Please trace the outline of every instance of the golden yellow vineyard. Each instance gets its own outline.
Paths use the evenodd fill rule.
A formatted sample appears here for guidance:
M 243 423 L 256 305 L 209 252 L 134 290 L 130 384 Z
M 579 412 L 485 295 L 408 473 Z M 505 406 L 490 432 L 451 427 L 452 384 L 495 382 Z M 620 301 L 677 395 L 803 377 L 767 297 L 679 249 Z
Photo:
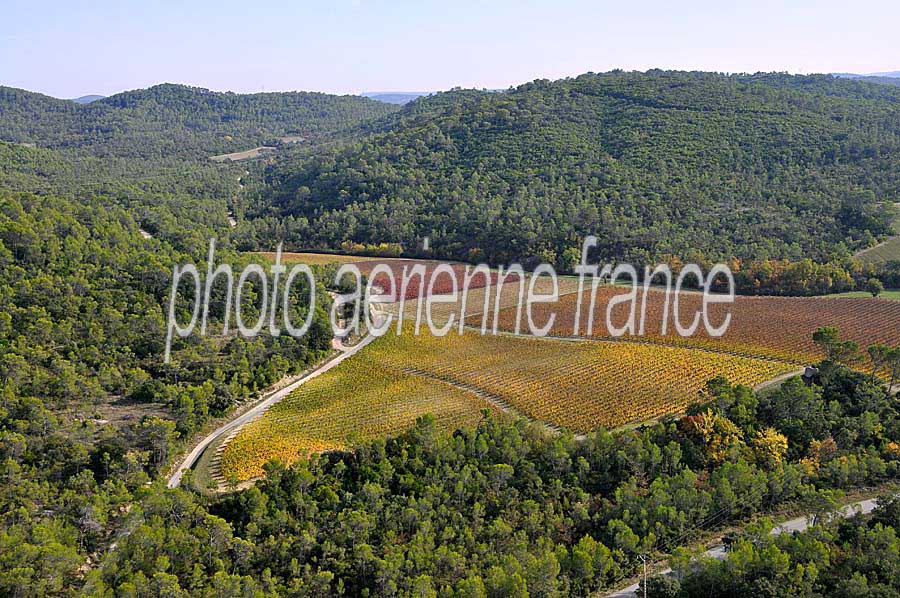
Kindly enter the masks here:
M 737 356 L 695 349 L 628 342 L 568 341 L 526 338 L 508 335 L 484 336 L 469 332 L 462 336 L 454 334 L 443 337 L 388 334 L 337 368 L 308 383 L 243 430 L 227 445 L 222 458 L 223 475 L 243 479 L 261 474 L 264 462 L 275 457 L 290 463 L 304 453 L 340 446 L 353 437 L 361 440 L 403 431 L 424 413 L 434 413 L 441 427 L 449 429 L 477 421 L 483 408 L 505 409 L 554 426 L 585 432 L 601 426 L 612 427 L 682 411 L 695 398 L 708 380 L 722 374 L 734 382 L 753 386 L 796 369 L 796 365 L 778 361 Z
M 483 408 L 493 408 L 490 403 L 445 383 L 407 374 L 374 359 L 371 346 L 332 370 L 305 384 L 290 396 L 273 406 L 259 419 L 247 425 L 228 443 L 221 457 L 221 470 L 226 478 L 246 479 L 262 475 L 262 465 L 275 458 L 288 465 L 304 454 L 341 447 L 353 439 L 367 440 L 386 435 L 399 433 L 409 428 L 418 417 L 430 413 L 435 416 L 440 427 L 450 431 L 462 426 L 477 423 Z

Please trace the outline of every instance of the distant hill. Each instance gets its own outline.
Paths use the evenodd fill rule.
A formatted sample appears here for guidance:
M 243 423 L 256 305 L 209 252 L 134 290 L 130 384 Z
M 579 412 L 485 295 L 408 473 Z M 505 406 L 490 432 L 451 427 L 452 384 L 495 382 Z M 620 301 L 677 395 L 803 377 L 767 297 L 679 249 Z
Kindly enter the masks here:
M 271 230 L 280 217 L 292 216 L 296 245 L 337 247 L 346 240 L 362 243 L 398 242 L 409 248 L 426 235 L 443 258 L 486 258 L 495 262 L 560 258 L 588 234 L 598 235 L 600 256 L 645 262 L 676 254 L 680 257 L 826 259 L 866 246 L 891 229 L 877 201 L 900 196 L 900 89 L 828 76 L 742 75 L 653 71 L 646 73 L 616 72 L 553 81 L 539 80 L 500 93 L 460 90 L 428 96 L 379 121 L 360 142 L 311 156 L 279 157 L 269 171 L 269 188 L 254 209 Z
M 169 84 L 122 93 L 84 104 L 0 86 L 0 140 L 18 145 L 4 149 L 11 186 L 79 192 L 87 186 L 127 198 L 139 193 L 143 207 L 166 193 L 222 201 L 234 195 L 236 177 L 208 157 L 277 144 L 281 148 L 260 165 L 251 200 L 240 206 L 246 221 L 240 246 L 251 248 L 275 235 L 298 247 L 339 248 L 344 241 L 363 243 L 396 242 L 412 249 L 426 235 L 436 256 L 501 262 L 569 259 L 587 233 L 599 236 L 598 255 L 642 262 L 676 256 L 715 259 L 809 258 L 823 260 L 850 255 L 892 231 L 879 205 L 900 197 L 900 88 L 829 76 L 741 75 L 655 71 L 640 73 L 619 71 L 554 81 L 539 80 L 499 92 L 459 89 L 429 95 L 401 106 L 363 97 L 300 92 L 237 94 Z M 169 204 L 171 213 L 204 213 L 194 203 L 178 199 Z M 285 137 L 303 137 L 304 143 L 281 144 Z
M 834 73 L 835 77 L 858 80 L 874 83 L 892 85 L 900 85 L 900 71 L 892 71 L 890 72 L 884 72 L 863 74 L 847 73 Z
M 893 71 L 891 72 L 885 72 L 861 74 L 853 73 L 833 73 L 834 76 L 842 78 L 856 79 L 875 78 L 900 78 L 900 71 Z
M 848 73 L 834 73 L 835 77 L 885 85 L 889 85 L 900 86 L 900 71 L 896 71 L 888 73 L 867 74 L 867 75 Z
M 81 104 L 85 104 L 93 102 L 104 98 L 107 96 L 97 95 L 85 95 L 80 97 L 72 99 L 72 101 Z
M 229 227 L 228 213 L 240 216 L 239 180 L 250 165 L 219 164 L 208 159 L 212 156 L 250 150 L 265 145 L 291 145 L 293 151 L 312 150 L 318 143 L 357 136 L 362 125 L 397 111 L 400 107 L 357 96 L 338 96 L 316 93 L 279 93 L 251 94 L 215 93 L 204 89 L 165 84 L 142 90 L 126 92 L 84 104 L 12 88 L 0 87 L 0 188 L 53 194 L 89 204 L 111 201 L 126 208 L 143 230 L 192 253 L 203 249 L 203 239 Z
M 858 77 L 857 80 L 871 83 L 875 83 L 885 85 L 900 86 L 900 77 L 886 76 L 865 76 L 863 77 Z
M 382 102 L 393 104 L 402 105 L 412 101 L 420 97 L 428 95 L 431 92 L 367 92 L 360 94 L 360 95 Z
M 41 147 L 81 151 L 96 156 L 143 157 L 156 160 L 159 156 L 200 158 L 253 148 L 285 136 L 299 136 L 313 141 L 396 111 L 397 107 L 359 96 L 298 92 L 243 94 L 213 92 L 206 89 L 170 84 L 163 84 L 146 89 L 125 92 L 83 104 L 13 88 L 0 87 L 0 140 L 19 143 L 35 143 Z

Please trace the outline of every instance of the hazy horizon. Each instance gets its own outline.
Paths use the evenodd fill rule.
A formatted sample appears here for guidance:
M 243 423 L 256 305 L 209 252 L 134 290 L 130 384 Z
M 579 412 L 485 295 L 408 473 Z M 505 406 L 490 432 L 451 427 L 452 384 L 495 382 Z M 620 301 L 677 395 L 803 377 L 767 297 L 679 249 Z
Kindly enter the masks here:
M 518 86 L 539 79 L 554 79 L 539 76 L 528 80 L 515 83 L 503 88 L 495 87 L 476 87 L 452 86 L 442 89 L 424 89 L 420 90 L 394 89 L 381 89 L 371 90 L 367 89 L 356 92 L 336 92 L 313 89 L 275 89 L 240 91 L 226 88 L 218 89 L 189 82 L 169 81 L 161 81 L 141 87 L 122 89 L 106 93 L 96 93 L 89 90 L 64 97 L 53 95 L 39 90 L 8 84 L 0 79 L 0 86 L 16 88 L 61 99 L 74 100 L 86 97 L 95 97 L 102 98 L 137 90 L 150 88 L 161 85 L 178 85 L 206 89 L 213 92 L 247 95 L 261 93 L 306 92 L 339 95 L 372 96 L 394 94 L 428 94 L 444 92 L 454 88 L 500 90 Z M 865 77 L 892 76 L 900 70 L 874 73 L 848 73 L 835 71 L 816 73 L 788 73 L 791 74 L 820 74 L 843 75 L 857 75 Z M 680 69 L 664 67 L 654 67 L 640 71 L 660 70 L 684 71 L 689 69 Z M 605 71 L 587 71 L 558 78 L 575 77 L 588 72 L 601 73 L 617 69 L 613 68 Z M 704 72 L 718 72 L 726 74 L 736 73 L 713 69 L 709 69 Z M 761 72 L 787 72 L 785 71 L 757 71 Z M 618 69 L 627 71 L 632 69 Z
M 590 71 L 667 69 L 730 72 L 784 71 L 793 73 L 830 72 L 869 73 L 899 69 L 900 40 L 892 29 L 900 17 L 900 4 L 868 1 L 848 12 L 842 2 L 801 0 L 786 7 L 772 1 L 737 7 L 710 1 L 695 2 L 675 10 L 659 0 L 625 6 L 575 0 L 551 4 L 505 0 L 487 6 L 479 3 L 336 2 L 328 5 L 276 2 L 255 13 L 235 2 L 166 3 L 135 7 L 104 1 L 88 6 L 53 1 L 38 3 L 11 0 L 0 25 L 0 51 L 6 58 L 0 70 L 0 83 L 67 99 L 91 94 L 106 95 L 168 82 L 242 93 L 293 90 L 346 94 L 401 90 L 434 91 L 455 87 L 501 89 L 539 78 L 558 79 Z

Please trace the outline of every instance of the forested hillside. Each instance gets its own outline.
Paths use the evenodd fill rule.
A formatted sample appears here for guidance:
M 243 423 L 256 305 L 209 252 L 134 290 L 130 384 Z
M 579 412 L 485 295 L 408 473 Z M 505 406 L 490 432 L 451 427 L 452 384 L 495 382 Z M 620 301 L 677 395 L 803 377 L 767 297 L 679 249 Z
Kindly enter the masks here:
M 172 265 L 194 259 L 163 240 L 142 238 L 129 211 L 107 198 L 94 197 L 90 205 L 58 198 L 0 190 L 0 457 L 4 489 L 0 507 L 0 596 L 69 595 L 81 582 L 82 567 L 96 562 L 98 550 L 106 550 L 134 499 L 131 495 L 164 469 L 185 440 L 202 426 L 284 377 L 318 361 L 330 348 L 331 335 L 324 304 L 316 312 L 310 334 L 302 338 L 194 337 L 177 343 L 171 364 L 162 363 Z M 215 329 L 221 330 L 225 292 L 219 284 L 210 302 Z M 220 258 L 242 268 L 250 259 L 224 251 Z M 244 308 L 254 313 L 260 289 L 251 286 Z M 305 317 L 304 303 L 296 296 L 295 318 Z M 177 302 L 180 320 L 187 304 Z M 309 293 L 301 280 L 296 292 Z M 327 301 L 324 287 L 316 295 Z
M 5 492 L 0 504 L 0 595 L 67 595 L 82 583 L 82 575 L 108 547 L 136 497 L 131 495 L 159 473 L 193 433 L 272 384 L 320 360 L 330 348 L 331 335 L 326 314 L 328 296 L 323 288 L 311 333 L 303 338 L 195 337 L 175 344 L 172 364 L 162 364 L 166 312 L 173 264 L 204 259 L 211 236 L 219 237 L 217 259 L 241 268 L 251 259 L 228 251 L 228 210 L 234 207 L 246 165 L 212 163 L 208 156 L 279 141 L 280 136 L 302 137 L 307 145 L 389 112 L 392 107 L 368 99 L 312 94 L 221 95 L 181 86 L 164 85 L 81 105 L 19 90 L 0 88 L 0 462 L 3 466 Z M 221 327 L 224 291 L 220 286 L 212 298 L 214 326 Z M 251 286 L 245 308 L 254 313 L 259 290 Z
M 242 95 L 169 84 L 128 92 L 83 105 L 13 88 L 0 87 L 0 189 L 59 195 L 92 204 L 100 196 L 126 208 L 144 230 L 198 256 L 211 235 L 221 237 L 228 228 L 228 210 L 238 212 L 236 199 L 247 164 L 215 164 L 208 159 L 211 155 L 246 150 L 263 144 L 278 145 L 292 141 L 307 146 L 347 133 L 367 121 L 391 113 L 396 107 L 365 98 L 311 93 L 277 93 Z
M 721 562 L 710 559 L 700 565 L 680 558 L 674 565 L 678 569 L 674 576 L 650 578 L 647 584 L 647 598 L 676 598 L 698 596 L 709 598 L 736 598 L 766 596 L 833 596 L 838 598 L 872 596 L 896 596 L 900 591 L 900 579 L 895 572 L 900 559 L 900 501 L 896 495 L 880 500 L 872 516 L 855 516 L 849 522 L 836 518 L 820 517 L 819 525 L 800 534 L 771 534 L 772 524 L 767 519 L 751 526 L 736 539 L 726 560 Z
M 885 203 L 900 198 L 900 89 L 824 76 L 740 75 L 651 71 L 646 74 L 615 72 L 550 82 L 539 80 L 502 93 L 458 91 L 418 99 L 396 114 L 373 124 L 370 135 L 354 143 L 313 156 L 282 156 L 266 172 L 267 189 L 261 193 L 255 229 L 245 231 L 248 246 L 274 228 L 271 219 L 287 216 L 286 234 L 298 246 L 337 247 L 342 242 L 400 242 L 410 250 L 427 234 L 436 255 L 461 259 L 483 257 L 495 262 L 558 258 L 588 234 L 599 235 L 601 256 L 650 260 L 670 255 L 760 259 L 777 258 L 826 260 L 868 245 L 891 230 Z
M 900 89 L 826 76 L 755 75 L 745 76 L 653 71 L 645 73 L 614 72 L 552 82 L 539 80 L 505 92 L 453 91 L 421 98 L 401 108 L 365 98 L 308 93 L 230 94 L 170 84 L 121 94 L 83 105 L 11 88 L 0 88 L 0 135 L 3 184 L 15 189 L 119 196 L 139 209 L 144 228 L 174 236 L 176 222 L 201 217 L 221 231 L 228 209 L 252 219 L 234 232 L 243 248 L 268 248 L 282 236 L 297 248 L 338 248 L 342 242 L 400 243 L 410 251 L 427 235 L 435 256 L 498 262 L 548 260 L 564 266 L 564 255 L 589 234 L 599 235 L 601 256 L 650 261 L 667 258 L 811 259 L 821 262 L 846 257 L 892 233 L 890 208 L 900 196 Z M 281 145 L 260 177 L 254 165 L 208 164 L 208 157 L 265 145 Z M 249 166 L 256 192 L 237 202 L 237 181 Z M 163 195 L 166 214 L 156 207 Z
M 13 88 L 0 87 L 0 141 L 31 143 L 54 149 L 82 149 L 96 156 L 134 157 L 155 160 L 173 156 L 201 158 L 211 155 L 245 150 L 290 135 L 313 139 L 353 127 L 366 120 L 388 114 L 397 108 L 368 98 L 302 92 L 245 94 L 221 93 L 180 85 L 162 84 L 148 89 L 125 92 L 84 105 Z

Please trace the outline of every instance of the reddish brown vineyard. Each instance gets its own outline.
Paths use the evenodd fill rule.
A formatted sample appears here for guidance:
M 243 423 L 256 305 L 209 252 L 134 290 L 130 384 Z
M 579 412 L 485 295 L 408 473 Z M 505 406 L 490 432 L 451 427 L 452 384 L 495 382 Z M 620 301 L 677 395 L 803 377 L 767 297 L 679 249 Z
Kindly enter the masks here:
M 624 337 L 684 346 L 695 346 L 750 355 L 770 357 L 800 363 L 818 360 L 823 356 L 812 341 L 812 333 L 820 326 L 834 326 L 840 328 L 843 338 L 857 341 L 863 348 L 876 343 L 884 343 L 894 346 L 900 345 L 900 302 L 885 299 L 845 298 L 736 297 L 733 305 L 709 305 L 711 326 L 721 325 L 728 310 L 733 316 L 725 336 L 716 339 L 707 334 L 702 324 L 693 336 L 684 339 L 674 329 L 671 301 L 666 332 L 662 332 L 663 315 L 665 311 L 665 293 L 652 289 L 647 295 L 645 330 L 643 337 Z M 535 322 L 542 325 L 553 311 L 557 315 L 551 334 L 557 336 L 573 336 L 577 294 L 562 296 L 558 303 L 535 305 Z M 628 288 L 606 286 L 599 289 L 596 298 L 592 337 L 610 338 L 606 320 L 607 305 L 610 298 L 628 292 Z M 683 293 L 678 301 L 682 324 L 688 326 L 693 316 L 701 307 L 702 297 L 699 293 Z M 516 308 L 506 308 L 499 315 L 500 328 L 511 331 L 515 326 Z M 612 323 L 614 327 L 622 326 L 627 317 L 628 304 L 618 304 L 613 308 Z M 580 336 L 585 336 L 590 295 L 585 291 L 582 307 Z M 636 323 L 640 324 L 640 294 L 638 295 Z
M 284 252 L 281 256 L 282 263 L 286 264 L 303 263 L 311 266 L 338 263 L 354 263 L 359 262 L 360 258 L 356 256 L 352 256 L 336 254 L 314 253 L 304 253 Z M 259 252 L 258 255 L 273 263 L 276 259 L 276 253 L 272 252 Z
M 387 275 L 379 273 L 374 280 L 374 284 L 382 288 L 386 294 L 391 295 L 395 300 L 399 300 L 403 282 L 404 268 L 410 270 L 419 263 L 425 267 L 425 276 L 411 276 L 409 283 L 404 294 L 404 299 L 414 299 L 419 297 L 420 288 L 424 283 L 424 288 L 421 289 L 423 297 L 427 295 L 430 283 L 435 270 L 442 263 L 435 261 L 424 261 L 377 259 L 356 264 L 364 275 L 368 276 L 378 264 L 385 264 L 391 269 L 397 288 L 393 288 Z M 453 289 L 452 279 L 456 280 L 457 289 L 460 293 L 465 282 L 467 264 L 450 263 L 453 273 L 452 277 L 447 273 L 440 273 L 435 277 L 432 295 L 451 293 Z M 494 285 L 498 279 L 496 272 L 490 272 L 490 283 L 485 275 L 481 273 L 475 274 L 467 286 L 470 290 L 484 287 L 488 284 Z M 505 285 L 509 285 L 518 281 L 518 275 L 511 274 L 505 278 Z

